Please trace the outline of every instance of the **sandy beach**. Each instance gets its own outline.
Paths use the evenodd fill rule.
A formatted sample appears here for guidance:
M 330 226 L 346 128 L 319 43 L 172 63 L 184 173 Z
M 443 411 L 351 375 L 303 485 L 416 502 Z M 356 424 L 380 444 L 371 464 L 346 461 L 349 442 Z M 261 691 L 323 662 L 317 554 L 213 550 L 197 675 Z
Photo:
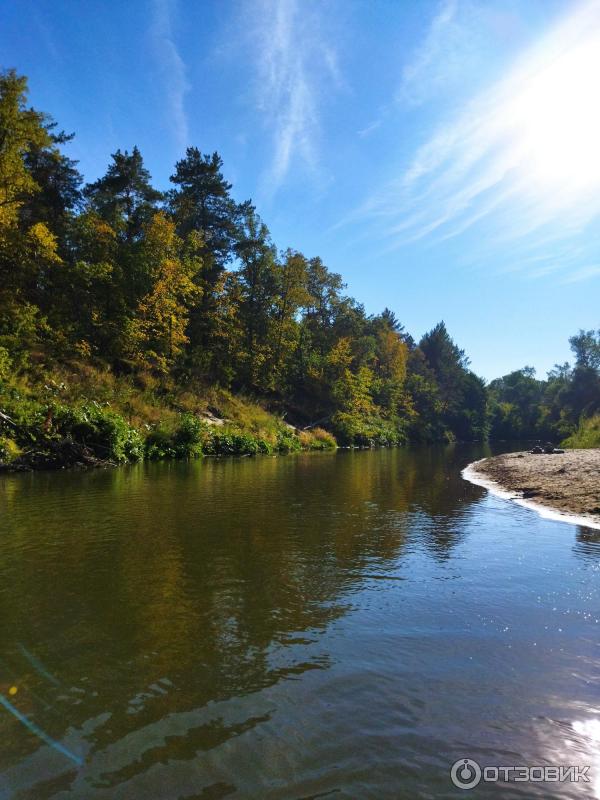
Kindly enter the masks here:
M 465 478 L 492 489 L 496 488 L 512 497 L 524 500 L 532 507 L 539 506 L 564 514 L 574 515 L 583 521 L 588 520 L 593 527 L 600 527 L 600 449 L 569 450 L 561 454 L 533 454 L 526 452 L 511 453 L 481 460 L 470 465 L 463 474 Z

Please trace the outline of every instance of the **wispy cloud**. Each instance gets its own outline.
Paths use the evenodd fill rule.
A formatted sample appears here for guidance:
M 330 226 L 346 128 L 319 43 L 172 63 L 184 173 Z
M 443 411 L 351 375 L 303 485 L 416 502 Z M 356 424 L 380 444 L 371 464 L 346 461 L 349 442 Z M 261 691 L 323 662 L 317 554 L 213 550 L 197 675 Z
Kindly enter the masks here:
M 413 109 L 433 100 L 464 82 L 465 75 L 473 76 L 481 59 L 485 56 L 489 41 L 498 31 L 493 23 L 491 11 L 481 6 L 476 0 L 440 0 L 422 40 L 417 43 L 400 70 L 397 86 L 389 101 L 380 108 L 375 118 L 356 133 L 361 138 L 365 138 L 389 122 L 398 110 Z
M 386 109 L 383 109 L 379 117 L 374 120 L 363 128 L 357 131 L 357 133 L 360 138 L 364 138 L 368 136 L 376 130 L 380 128 L 383 123 L 386 113 Z
M 416 148 L 402 171 L 366 201 L 359 211 L 394 248 L 424 240 L 449 240 L 483 224 L 489 249 L 511 242 L 534 242 L 540 251 L 559 235 L 563 243 L 570 238 L 573 244 L 600 215 L 600 113 L 596 99 L 597 74 L 600 69 L 600 0 L 577 4 L 574 11 L 521 58 L 508 75 L 466 103 Z M 435 75 L 446 32 L 456 39 L 456 0 L 447 0 L 440 8 L 416 57 L 406 69 L 400 94 L 414 102 L 420 102 L 417 87 L 428 74 Z M 588 267 L 577 273 L 580 281 L 597 273 Z
M 314 172 L 318 162 L 318 141 L 320 133 L 321 106 L 326 91 L 343 84 L 339 69 L 336 51 L 327 37 L 323 6 L 308 0 L 253 0 L 247 16 L 251 18 L 250 36 L 256 73 L 256 105 L 272 141 L 272 158 L 264 176 L 263 187 L 265 194 L 273 195 L 282 184 L 294 164 L 299 164 Z
M 562 281 L 564 284 L 568 284 L 588 280 L 592 278 L 600 276 L 600 265 L 590 265 L 588 266 L 582 267 L 576 270 L 569 275 Z
M 433 85 L 441 82 L 443 76 L 447 75 L 449 51 L 453 51 L 464 37 L 464 28 L 457 23 L 458 0 L 443 0 L 431 23 L 425 38 L 403 70 L 401 84 L 397 94 L 397 99 L 419 104 L 424 98 L 424 92 L 429 91 Z M 441 70 L 442 56 L 446 66 Z
M 32 7 L 31 12 L 30 21 L 35 27 L 50 56 L 53 60 L 58 62 L 62 61 L 61 53 L 55 38 L 51 23 L 48 19 L 43 17 L 40 9 L 33 9 Z
M 166 93 L 167 99 L 168 117 L 167 121 L 177 146 L 182 151 L 189 143 L 189 130 L 188 121 L 185 109 L 185 97 L 190 88 L 186 76 L 186 66 L 175 43 L 173 28 L 173 21 L 176 11 L 176 0 L 154 0 L 151 30 L 152 43 Z

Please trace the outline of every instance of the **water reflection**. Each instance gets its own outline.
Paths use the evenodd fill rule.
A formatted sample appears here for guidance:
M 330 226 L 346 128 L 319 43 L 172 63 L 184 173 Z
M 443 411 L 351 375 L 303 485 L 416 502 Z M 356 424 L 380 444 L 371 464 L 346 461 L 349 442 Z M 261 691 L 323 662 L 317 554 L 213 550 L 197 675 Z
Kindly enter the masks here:
M 600 555 L 600 541 L 570 527 L 538 519 L 532 512 L 494 500 L 459 476 L 463 465 L 486 454 L 479 448 L 452 447 L 148 465 L 111 471 L 15 476 L 0 481 L 0 689 L 21 713 L 48 736 L 86 761 L 80 770 L 11 715 L 0 712 L 0 796 L 49 797 L 305 797 L 336 791 L 338 796 L 393 797 L 441 796 L 448 790 L 447 767 L 469 742 L 485 754 L 518 744 L 526 728 L 522 713 L 543 713 L 564 694 L 576 665 L 580 679 L 574 688 L 582 694 L 597 661 L 590 626 L 599 602 L 580 563 Z M 549 681 L 524 702 L 522 686 L 542 669 Z M 524 519 L 539 552 L 523 549 Z M 563 638 L 573 652 L 563 656 Z
M 597 566 L 600 559 L 600 530 L 579 526 L 577 526 L 576 543 L 574 547 L 574 553 L 584 559 L 588 559 Z

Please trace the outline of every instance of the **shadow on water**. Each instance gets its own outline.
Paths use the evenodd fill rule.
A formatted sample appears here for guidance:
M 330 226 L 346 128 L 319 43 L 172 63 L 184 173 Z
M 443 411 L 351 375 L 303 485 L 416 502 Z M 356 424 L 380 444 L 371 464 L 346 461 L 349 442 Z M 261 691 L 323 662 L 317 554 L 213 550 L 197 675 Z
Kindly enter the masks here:
M 413 766 L 421 756 L 435 763 L 439 731 L 429 733 L 430 749 L 409 740 L 422 725 L 428 694 L 451 690 L 438 673 L 439 651 L 463 665 L 464 653 L 438 638 L 456 623 L 446 614 L 464 615 L 466 606 L 482 601 L 476 564 L 486 549 L 465 557 L 490 512 L 484 491 L 459 477 L 462 467 L 489 452 L 481 447 L 451 447 L 150 464 L 110 471 L 12 476 L 0 481 L 0 692 L 16 710 L 49 738 L 45 741 L 8 711 L 0 709 L 0 797 L 163 797 L 287 797 L 339 791 L 338 797 L 399 797 L 396 771 L 374 780 L 352 760 L 333 777 L 335 738 L 358 753 L 361 742 L 382 736 L 371 765 L 390 747 L 407 782 L 407 796 L 436 796 L 435 777 L 416 779 Z M 406 697 L 376 734 L 363 721 L 361 734 L 347 732 L 355 713 L 362 715 L 369 704 L 392 703 L 380 681 L 397 681 L 391 654 L 403 657 Z M 598 558 L 600 542 L 579 531 L 574 554 Z M 53 741 L 86 762 L 82 769 L 51 745 Z M 418 671 L 430 674 L 427 686 L 421 684 Z M 316 747 L 318 733 L 332 740 Z
M 596 567 L 600 561 L 600 530 L 579 526 L 577 526 L 576 541 L 574 548 L 574 553 L 584 559 L 589 559 Z

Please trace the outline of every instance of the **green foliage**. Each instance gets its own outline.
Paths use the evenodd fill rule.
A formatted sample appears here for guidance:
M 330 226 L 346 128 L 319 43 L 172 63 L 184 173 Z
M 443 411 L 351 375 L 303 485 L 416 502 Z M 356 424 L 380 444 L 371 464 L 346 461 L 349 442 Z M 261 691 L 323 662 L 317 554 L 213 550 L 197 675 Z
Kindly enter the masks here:
M 167 458 L 178 458 L 199 457 L 204 453 L 203 443 L 207 435 L 206 427 L 199 418 L 191 414 L 182 414 L 174 430 L 168 431 L 163 427 L 159 427 L 151 431 L 147 436 L 145 442 L 145 457 L 151 460 Z
M 233 429 L 234 430 L 224 431 L 212 429 L 206 433 L 203 443 L 203 452 L 208 455 L 216 455 L 221 456 L 230 455 L 234 455 L 238 456 L 247 455 L 267 454 L 272 452 L 272 446 L 265 440 L 248 433 Z
M 43 464 L 50 458 L 56 466 L 67 465 L 84 453 L 91 459 L 121 463 L 137 460 L 143 456 L 143 443 L 140 434 L 123 417 L 106 406 L 95 402 L 87 402 L 70 405 L 57 401 L 52 395 L 52 386 L 45 385 L 43 392 L 46 397 L 33 396 L 27 386 L 14 382 L 4 387 L 0 395 L 0 408 L 7 419 L 0 419 L 0 434 L 4 441 L 11 440 L 24 458 L 31 454 Z M 10 452 L 16 457 L 14 447 Z
M 562 447 L 573 448 L 596 448 L 600 447 L 600 414 L 595 416 L 581 419 L 577 430 L 562 442 Z
M 336 438 L 329 432 L 320 427 L 316 427 L 309 431 L 304 431 L 299 434 L 300 443 L 304 449 L 321 450 L 335 450 L 337 446 Z
M 454 342 L 449 335 L 444 323 L 441 322 L 422 338 L 419 347 L 424 357 L 419 370 L 425 381 L 436 386 L 436 399 L 439 411 L 439 421 L 442 425 L 445 439 L 468 441 L 485 439 L 488 433 L 487 396 L 484 381 L 468 369 L 468 359 L 463 351 Z
M 585 331 L 581 329 L 578 334 L 569 339 L 569 343 L 576 359 L 576 367 L 590 368 L 596 371 L 600 370 L 600 329 L 596 331 L 592 330 Z
M 47 136 L 45 141 L 32 143 L 24 157 L 24 162 L 37 187 L 36 192 L 24 198 L 20 211 L 20 216 L 23 221 L 33 221 L 42 222 L 51 230 L 64 237 L 70 216 L 81 206 L 81 195 L 80 188 L 82 177 L 77 169 L 77 162 L 61 152 L 60 148 L 72 140 L 75 136 L 56 131 L 56 123 L 46 118 L 43 123 Z
M 0 160 L 0 174 L 2 178 L 0 185 L 0 232 L 15 222 L 18 211 L 25 199 L 39 191 L 39 187 L 27 163 L 27 155 L 32 149 L 50 146 L 50 137 L 46 128 L 44 115 L 27 106 L 27 78 L 18 76 L 14 70 L 0 72 L 0 127 L 1 135 Z
M 184 237 L 192 231 L 200 232 L 205 239 L 215 266 L 212 280 L 231 258 L 238 239 L 240 220 L 245 211 L 251 207 L 250 203 L 236 204 L 230 195 L 231 185 L 224 178 L 221 171 L 223 163 L 217 152 L 205 156 L 195 147 L 187 147 L 185 158 L 176 163 L 174 173 L 170 179 L 175 187 L 168 195 L 169 208 L 178 225 L 178 233 Z
M 358 447 L 393 446 L 405 443 L 405 438 L 396 425 L 375 415 L 363 416 L 347 412 L 337 412 L 332 419 L 332 425 L 336 438 L 343 446 Z
M 21 453 L 21 449 L 15 440 L 7 436 L 0 435 L 0 463 L 10 464 L 16 460 Z
M 184 414 L 174 433 L 173 440 L 177 450 L 188 455 L 200 455 L 202 451 L 201 447 L 203 430 L 203 426 L 199 418 L 191 414 Z
M 144 454 L 146 459 L 151 460 L 158 460 L 177 457 L 172 438 L 172 434 L 163 428 L 158 427 L 147 434 L 144 444 Z
M 12 360 L 8 351 L 5 347 L 0 346 L 0 385 L 6 381 L 9 377 L 11 373 L 12 365 Z
M 495 438 L 551 439 L 555 441 L 570 437 L 568 441 L 594 441 L 593 420 L 600 412 L 600 361 L 598 357 L 600 338 L 594 331 L 581 332 L 569 340 L 576 360 L 574 368 L 568 364 L 558 365 L 549 373 L 545 381 L 536 379 L 534 370 L 530 366 L 493 381 L 488 388 L 488 392 L 491 421 L 491 435 Z
M 504 439 L 531 439 L 543 437 L 545 432 L 542 428 L 539 408 L 544 396 L 544 382 L 535 378 L 535 370 L 529 366 L 492 381 L 488 388 L 491 420 L 491 430 L 493 438 Z
M 276 447 L 278 451 L 283 453 L 296 452 L 301 449 L 301 442 L 294 432 L 288 429 L 285 429 L 278 432 Z
M 19 369 L 26 368 L 30 362 L 30 355 L 38 345 L 40 334 L 47 333 L 47 327 L 38 308 L 31 304 L 15 302 L 14 298 L 7 298 L 4 303 L 0 301 L 0 345 L 8 354 L 14 368 Z
M 218 152 L 208 155 L 191 146 L 174 167 L 170 192 L 157 191 L 138 149 L 113 153 L 106 174 L 80 191 L 82 178 L 63 148 L 73 137 L 58 132 L 52 118 L 27 106 L 27 80 L 11 71 L 0 76 L 0 406 L 14 417 L 19 432 L 0 431 L 25 452 L 49 453 L 60 464 L 62 442 L 74 443 L 102 458 L 116 460 L 234 454 L 243 455 L 335 447 L 335 436 L 346 446 L 396 445 L 409 441 L 483 440 L 486 436 L 563 438 L 575 432 L 580 420 L 600 413 L 600 331 L 581 331 L 570 340 L 576 364 L 559 367 L 543 382 L 528 367 L 494 381 L 489 387 L 469 369 L 469 361 L 441 321 L 416 344 L 390 308 L 372 317 L 346 291 L 340 274 L 331 272 L 319 257 L 309 258 L 295 250 L 278 251 L 251 202 L 235 201 Z M 50 380 L 61 372 L 75 377 L 60 391 Z M 201 416 L 215 407 L 222 424 L 207 425 Z
M 86 185 L 84 194 L 92 208 L 108 223 L 121 232 L 126 239 L 131 240 L 140 234 L 143 225 L 151 220 L 158 202 L 163 194 L 152 187 L 150 174 L 144 166 L 142 157 L 138 148 L 134 147 L 132 153 L 117 151 L 111 156 L 112 160 L 105 175 L 94 183 Z
M 186 333 L 189 317 L 189 310 L 200 291 L 193 281 L 201 268 L 201 261 L 190 257 L 189 245 L 186 252 L 187 258 L 183 258 L 184 244 L 175 234 L 175 225 L 161 213 L 157 213 L 144 229 L 144 238 L 138 251 L 138 267 L 140 272 L 146 274 L 151 287 L 139 301 L 128 326 L 129 338 L 125 347 L 141 365 L 166 373 L 189 340 Z
M 100 458 L 115 461 L 119 463 L 139 460 L 143 455 L 143 444 L 140 434 L 126 422 L 123 417 L 96 403 L 90 403 L 79 407 L 70 407 L 59 404 L 49 409 L 48 426 L 53 434 L 71 438 L 76 442 L 84 445 Z

